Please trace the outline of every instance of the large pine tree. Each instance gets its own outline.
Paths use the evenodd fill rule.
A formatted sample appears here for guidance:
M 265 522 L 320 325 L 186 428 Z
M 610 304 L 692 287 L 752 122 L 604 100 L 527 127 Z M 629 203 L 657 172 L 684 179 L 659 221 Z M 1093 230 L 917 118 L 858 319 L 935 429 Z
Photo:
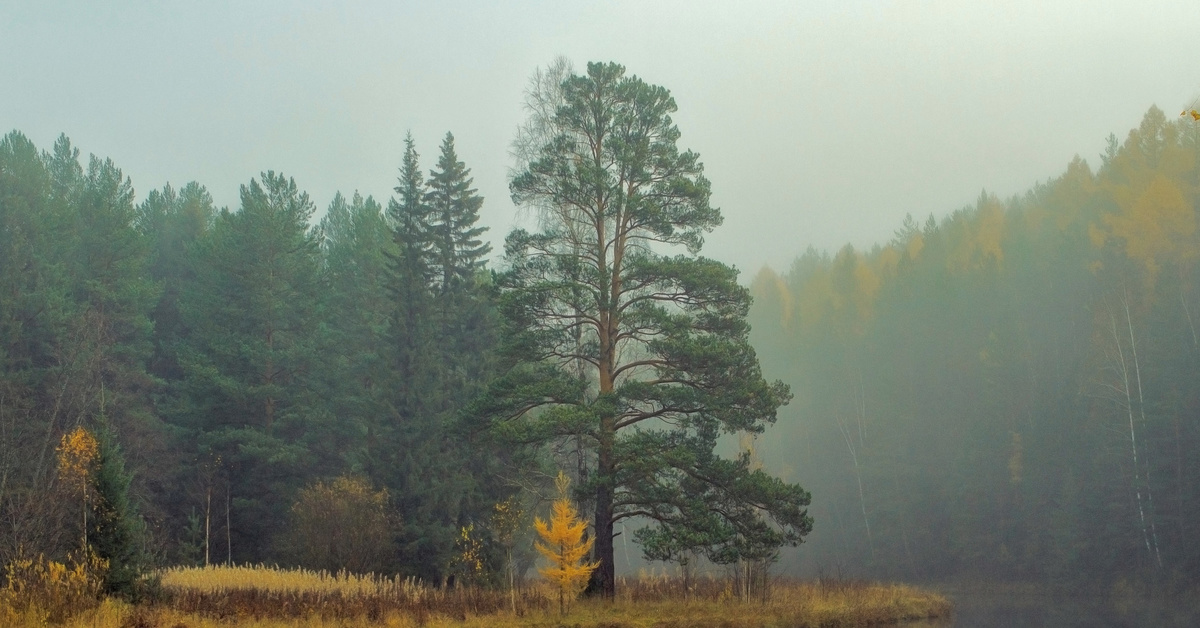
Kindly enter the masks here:
M 515 440 L 538 443 L 564 437 L 580 438 L 593 454 L 588 488 L 594 497 L 595 586 L 607 596 L 614 595 L 613 525 L 634 516 L 649 520 L 651 526 L 640 537 L 649 548 L 699 549 L 718 562 L 764 557 L 780 545 L 797 544 L 810 529 L 807 492 L 752 468 L 748 458 L 724 459 L 713 453 L 720 433 L 758 432 L 775 420 L 777 408 L 790 398 L 786 385 L 764 381 L 748 337 L 749 293 L 736 283 L 736 269 L 697 255 L 706 233 L 722 222 L 719 210 L 709 205 L 710 187 L 696 153 L 676 149 L 679 132 L 670 118 L 676 107 L 667 90 L 625 75 L 620 65 L 592 63 L 584 76 L 570 76 L 562 85 L 562 102 L 551 121 L 551 138 L 510 182 L 515 203 L 542 210 L 542 232 L 514 231 L 507 239 L 508 270 L 502 278 L 503 307 L 511 327 L 508 348 L 510 367 L 474 410 Z

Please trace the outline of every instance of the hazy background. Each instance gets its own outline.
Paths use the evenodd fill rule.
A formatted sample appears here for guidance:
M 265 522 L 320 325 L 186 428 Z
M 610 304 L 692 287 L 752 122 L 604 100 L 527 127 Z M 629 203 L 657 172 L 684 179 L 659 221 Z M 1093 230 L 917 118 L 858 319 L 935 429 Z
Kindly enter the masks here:
M 337 190 L 389 197 L 407 129 L 413 131 L 426 169 L 434 164 L 438 142 L 449 129 L 486 202 L 481 216 L 497 245 L 517 219 L 507 191 L 508 144 L 522 116 L 522 94 L 531 73 L 561 53 L 582 69 L 587 60 L 617 61 L 646 80 L 669 88 L 679 104 L 680 145 L 700 152 L 727 222 L 710 237 L 706 254 L 740 266 L 744 281 L 764 262 L 782 268 L 808 246 L 867 245 L 890 237 L 905 213 L 941 215 L 975 200 L 982 188 L 1005 197 L 1059 172 L 1076 152 L 1095 165 L 1107 134 L 1132 128 L 1152 103 L 1173 115 L 1200 93 L 1200 3 L 1192 2 L 819 2 L 458 2 L 302 2 L 112 3 L 3 1 L 0 5 L 0 127 L 19 130 L 44 149 L 63 131 L 84 151 L 112 157 L 132 178 L 140 199 L 152 188 L 196 180 L 208 187 L 218 204 L 236 208 L 238 186 L 268 168 L 293 176 L 323 210 Z

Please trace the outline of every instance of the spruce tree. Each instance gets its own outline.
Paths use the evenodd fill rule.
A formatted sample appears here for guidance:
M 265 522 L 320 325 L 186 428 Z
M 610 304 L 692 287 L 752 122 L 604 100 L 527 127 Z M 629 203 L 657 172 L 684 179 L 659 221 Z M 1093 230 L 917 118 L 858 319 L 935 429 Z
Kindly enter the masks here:
M 444 294 L 460 290 L 473 279 L 476 272 L 483 267 L 485 257 L 492 247 L 478 238 L 487 228 L 476 226 L 483 200 L 471 186 L 473 182 L 469 170 L 456 154 L 453 135 L 448 132 L 444 139 L 436 169 L 431 170 L 425 202 L 429 208 L 431 220 L 431 242 L 433 249 L 433 267 L 440 292 Z
M 388 463 L 381 471 L 404 523 L 400 545 L 401 565 L 425 579 L 436 580 L 446 576 L 460 528 L 473 519 L 481 519 L 494 502 L 480 493 L 479 452 L 469 452 L 466 443 L 448 430 L 448 422 L 462 406 L 472 387 L 480 387 L 478 369 L 487 362 L 486 340 L 491 335 L 478 321 L 486 310 L 478 278 L 487 248 L 474 239 L 483 231 L 475 226 L 481 201 L 470 186 L 467 169 L 455 156 L 452 136 L 447 137 L 438 167 L 427 182 L 421 178 L 414 141 L 408 136 L 397 188 L 388 210 L 395 248 L 390 255 L 390 286 L 395 305 L 388 335 L 393 367 L 392 421 L 384 428 Z M 470 349 L 463 340 L 476 333 Z
M 424 401 L 431 387 L 434 370 L 429 353 L 433 350 L 431 333 L 427 327 L 430 323 L 432 295 L 430 288 L 433 274 L 429 209 L 425 203 L 426 189 L 419 167 L 419 157 L 410 133 L 405 140 L 405 150 L 395 197 L 388 202 L 388 219 L 391 224 L 394 249 L 388 254 L 390 275 L 389 288 L 394 304 L 389 330 L 389 335 L 393 358 L 395 411 L 401 418 L 423 414 L 426 410 Z
M 111 430 L 102 416 L 98 434 L 99 454 L 92 480 L 94 496 L 91 515 L 88 519 L 87 539 L 92 550 L 108 563 L 103 585 L 106 593 L 133 600 L 144 592 L 141 585 L 149 563 L 145 550 L 145 526 L 128 496 L 132 477 L 125 469 L 124 457 Z

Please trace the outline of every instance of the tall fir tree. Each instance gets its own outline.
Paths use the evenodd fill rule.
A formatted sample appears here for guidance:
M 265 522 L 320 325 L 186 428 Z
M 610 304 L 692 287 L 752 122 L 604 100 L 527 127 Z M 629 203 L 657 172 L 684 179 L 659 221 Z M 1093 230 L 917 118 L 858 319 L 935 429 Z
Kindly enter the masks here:
M 469 170 L 457 156 L 453 135 L 448 132 L 443 141 L 436 168 L 430 172 L 425 200 L 430 213 L 431 230 L 430 239 L 433 250 L 432 266 L 439 290 L 443 294 L 460 291 L 473 280 L 477 271 L 483 268 L 484 259 L 492 247 L 478 238 L 487 230 L 477 224 L 483 200 L 471 186 L 473 182 Z

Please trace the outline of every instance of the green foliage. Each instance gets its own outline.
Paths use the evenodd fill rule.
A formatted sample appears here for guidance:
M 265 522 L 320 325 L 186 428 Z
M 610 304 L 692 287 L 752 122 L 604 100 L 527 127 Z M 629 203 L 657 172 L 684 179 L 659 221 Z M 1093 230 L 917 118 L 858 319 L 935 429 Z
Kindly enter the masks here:
M 720 211 L 709 204 L 710 187 L 696 153 L 676 149 L 679 132 L 670 118 L 676 106 L 666 89 L 627 76 L 620 65 L 592 63 L 584 76 L 570 76 L 561 85 L 561 100 L 546 134 L 550 138 L 510 181 L 515 202 L 541 211 L 542 232 L 514 231 L 506 240 L 507 271 L 500 277 L 501 305 L 507 320 L 507 369 L 471 412 L 490 421 L 497 434 L 519 442 L 547 444 L 561 437 L 575 437 L 588 448 L 593 474 L 584 487 L 594 494 L 596 557 L 595 583 L 608 595 L 614 594 L 613 523 L 634 516 L 649 517 L 653 530 L 640 537 L 659 545 L 698 544 L 722 561 L 777 545 L 797 545 L 812 526 L 804 510 L 808 493 L 713 454 L 720 433 L 762 430 L 791 395 L 783 384 L 765 382 L 748 339 L 749 291 L 737 285 L 735 269 L 697 255 L 705 234 L 721 223 Z
M 478 238 L 488 229 L 476 225 L 483 200 L 471 186 L 473 180 L 469 176 L 470 170 L 458 159 L 452 134 L 448 132 L 442 144 L 437 169 L 431 171 L 424 200 L 430 214 L 429 237 L 432 247 L 431 268 L 438 280 L 438 287 L 443 294 L 461 290 L 473 280 L 475 273 L 483 267 L 483 258 L 491 251 L 491 246 Z
M 324 367 L 318 371 L 319 386 L 331 420 L 313 423 L 313 448 L 333 467 L 335 458 L 353 472 L 377 476 L 382 453 L 380 439 L 390 410 L 389 401 L 393 384 L 387 335 L 393 303 L 389 296 L 390 275 L 388 257 L 395 249 L 382 208 L 373 198 L 355 194 L 350 202 L 338 193 L 321 223 L 323 262 L 322 310 L 320 317 L 324 322 L 319 331 L 320 354 Z
M 128 497 L 132 477 L 125 469 L 124 458 L 110 431 L 103 429 L 99 432 L 99 453 L 92 481 L 95 498 L 91 504 L 91 515 L 88 519 L 88 542 L 90 550 L 108 564 L 103 576 L 103 589 L 105 593 L 135 600 L 144 594 L 150 567 L 149 557 L 145 553 L 145 525 Z
M 307 195 L 299 190 L 293 180 L 270 171 L 241 189 L 241 209 L 237 212 L 221 211 L 211 229 L 191 247 L 195 280 L 181 296 L 180 310 L 189 333 L 178 354 L 184 377 L 175 383 L 172 418 L 203 460 L 212 452 L 224 459 L 234 513 L 235 560 L 262 560 L 270 531 L 281 529 L 292 490 L 305 479 L 301 469 L 320 474 L 307 456 L 318 433 L 310 427 L 324 417 L 311 381 L 317 358 L 318 301 L 320 294 L 320 255 L 318 234 L 307 225 L 315 208 Z

